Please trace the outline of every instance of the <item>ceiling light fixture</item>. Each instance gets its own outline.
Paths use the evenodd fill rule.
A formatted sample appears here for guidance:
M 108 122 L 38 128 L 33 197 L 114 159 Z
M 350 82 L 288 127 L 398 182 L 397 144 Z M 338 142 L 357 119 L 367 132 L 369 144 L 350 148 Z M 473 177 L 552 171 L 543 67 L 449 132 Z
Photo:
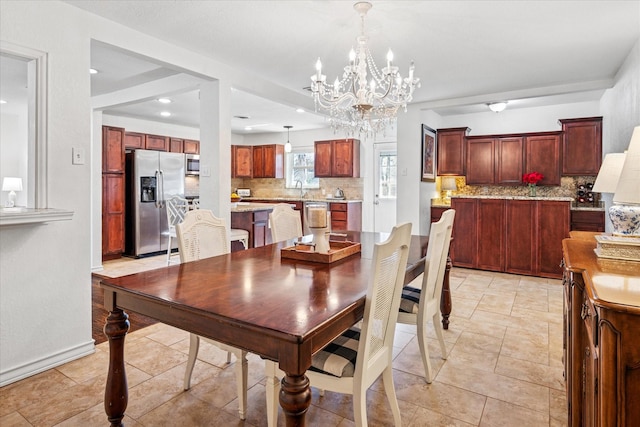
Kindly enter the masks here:
M 299 113 L 303 113 L 306 111 L 302 108 L 299 108 L 295 110 L 297 111 L 295 112 Z
M 0 104 L 6 104 L 7 102 L 7 101 L 0 99 Z
M 166 117 L 170 117 L 171 115 L 171 113 L 167 111 L 164 111 L 160 113 L 161 116 Z
M 292 151 L 292 146 L 289 139 L 289 133 L 290 129 L 294 126 L 289 125 L 285 125 L 284 128 L 287 129 L 287 141 L 284 146 L 284 150 L 288 153 Z
M 91 67 L 89 71 L 91 75 L 92 74 L 98 74 L 99 71 L 96 69 L 92 68 Z
M 368 2 L 357 2 L 354 7 L 361 17 L 361 34 L 357 38 L 357 50 L 351 49 L 349 55 L 349 63 L 345 68 L 341 79 L 337 77 L 333 84 L 326 84 L 326 76 L 322 74 L 322 65 L 319 58 L 316 63 L 316 73 L 311 78 L 311 90 L 317 111 L 319 107 L 329 113 L 331 126 L 335 131 L 344 130 L 349 136 L 357 133 L 374 135 L 395 122 L 398 108 L 403 107 L 406 113 L 406 104 L 411 101 L 414 89 L 420 86 L 419 79 L 414 77 L 414 65 L 412 60 L 407 78 L 402 78 L 398 71 L 398 67 L 393 65 L 393 54 L 390 49 L 387 54 L 386 68 L 378 69 L 367 46 L 368 38 L 365 34 L 364 28 L 366 15 L 373 5 Z
M 172 102 L 172 100 L 168 98 L 158 98 L 157 101 L 163 104 L 168 104 Z
M 507 104 L 506 100 L 505 102 L 487 103 L 489 104 L 487 104 L 490 110 L 496 113 L 498 113 L 502 111 L 506 108 Z

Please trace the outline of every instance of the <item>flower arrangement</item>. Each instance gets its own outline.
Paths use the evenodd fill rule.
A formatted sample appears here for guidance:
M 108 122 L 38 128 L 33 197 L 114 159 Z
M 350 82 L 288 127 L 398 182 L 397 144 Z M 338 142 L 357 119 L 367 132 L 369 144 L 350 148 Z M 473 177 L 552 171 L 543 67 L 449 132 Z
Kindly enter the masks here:
M 525 174 L 524 173 L 522 180 L 523 182 L 529 185 L 535 185 L 543 179 L 544 177 L 541 173 L 537 172 L 533 172 Z
M 541 173 L 537 172 L 532 172 L 523 175 L 522 181 L 527 184 L 529 188 L 529 192 L 531 197 L 536 197 L 536 184 L 541 181 L 545 177 Z

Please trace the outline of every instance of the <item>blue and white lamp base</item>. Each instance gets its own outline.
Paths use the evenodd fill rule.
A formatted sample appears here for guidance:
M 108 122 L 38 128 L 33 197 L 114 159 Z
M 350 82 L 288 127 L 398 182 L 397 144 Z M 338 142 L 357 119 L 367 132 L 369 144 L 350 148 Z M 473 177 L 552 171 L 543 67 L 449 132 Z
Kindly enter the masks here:
M 614 203 L 609 209 L 609 215 L 612 225 L 612 234 L 619 236 L 640 237 L 640 205 L 628 205 L 616 204 Z

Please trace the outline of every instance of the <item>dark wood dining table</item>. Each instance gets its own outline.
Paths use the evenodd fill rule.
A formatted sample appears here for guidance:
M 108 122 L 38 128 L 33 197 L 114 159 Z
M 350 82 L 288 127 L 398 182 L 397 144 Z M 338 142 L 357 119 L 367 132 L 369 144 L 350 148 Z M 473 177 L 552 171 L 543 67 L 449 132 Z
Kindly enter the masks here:
M 201 260 L 115 278 L 106 278 L 101 281 L 104 294 L 105 307 L 109 312 L 104 329 L 109 341 L 109 369 L 105 393 L 105 409 L 111 426 L 121 426 L 128 401 L 124 354 L 124 342 L 129 326 L 127 310 L 147 316 L 172 326 L 240 348 L 278 362 L 280 369 L 285 372 L 280 400 L 288 426 L 305 426 L 305 413 L 310 405 L 311 395 L 305 371 L 310 367 L 312 355 L 363 317 L 366 290 L 369 282 L 374 244 L 387 238 L 389 234 L 368 232 L 347 232 L 346 240 L 361 243 L 361 252 L 329 264 L 293 260 L 280 257 L 281 249 L 292 245 L 293 241 L 287 241 Z M 412 236 L 405 283 L 409 283 L 423 272 L 428 236 Z

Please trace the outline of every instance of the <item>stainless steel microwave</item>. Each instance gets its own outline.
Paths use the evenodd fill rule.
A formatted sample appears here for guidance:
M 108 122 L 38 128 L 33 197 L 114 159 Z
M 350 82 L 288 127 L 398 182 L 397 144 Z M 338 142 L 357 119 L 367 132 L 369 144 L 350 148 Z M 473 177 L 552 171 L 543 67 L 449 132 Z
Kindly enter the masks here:
M 185 175 L 200 175 L 200 163 L 198 154 L 186 154 Z

